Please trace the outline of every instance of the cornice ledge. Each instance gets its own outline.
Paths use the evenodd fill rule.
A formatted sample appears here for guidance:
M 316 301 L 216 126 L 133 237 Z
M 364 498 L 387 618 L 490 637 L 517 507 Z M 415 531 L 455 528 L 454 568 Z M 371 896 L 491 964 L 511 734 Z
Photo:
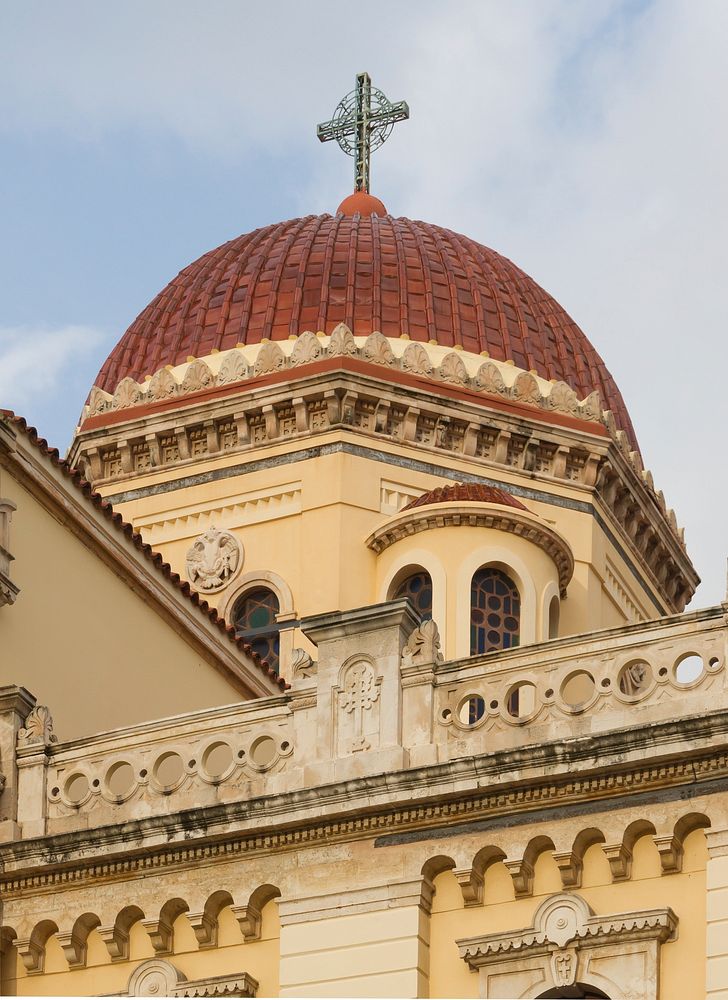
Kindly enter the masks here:
M 480 936 L 456 941 L 462 958 L 474 970 L 491 963 L 493 959 L 515 953 L 523 956 L 539 954 L 572 945 L 578 946 L 585 941 L 593 945 L 606 944 L 614 936 L 625 942 L 649 939 L 662 943 L 675 937 L 679 920 L 672 909 L 668 907 L 612 915 L 607 917 L 591 916 L 578 928 L 572 936 L 558 942 L 551 941 L 545 930 L 530 928 L 514 933 L 510 932 Z
M 240 802 L 204 807 L 101 827 L 0 844 L 0 889 L 13 892 L 27 883 L 54 885 L 100 874 L 111 876 L 158 866 L 160 854 L 167 857 L 162 863 L 187 865 L 204 858 L 269 849 L 274 844 L 317 842 L 343 834 L 356 838 L 392 832 L 394 808 L 396 812 L 395 826 L 406 827 L 452 823 L 460 811 L 463 819 L 475 820 L 479 813 L 491 815 L 581 801 L 598 793 L 604 798 L 689 783 L 699 795 L 701 784 L 728 775 L 728 754 L 715 745 L 715 736 L 728 734 L 728 710 L 655 725 L 649 743 L 641 727 L 634 727 L 635 758 L 625 763 L 625 730 L 520 748 L 394 773 L 388 773 Z M 665 742 L 680 731 L 692 750 L 644 760 L 645 746 L 653 747 L 663 729 Z M 605 759 L 605 752 L 615 754 L 615 766 L 595 777 L 594 769 L 576 772 L 574 763 Z M 531 772 L 519 781 L 498 786 L 498 775 L 521 770 L 527 761 Z M 314 827 L 302 811 L 315 806 L 318 819 Z M 399 805 L 397 795 L 407 792 L 407 803 Z M 702 738 L 706 745 L 696 750 L 694 740 Z M 534 765 L 551 773 L 533 774 Z M 283 827 L 280 816 L 294 817 Z M 416 790 L 419 798 L 413 802 L 411 791 Z M 454 785 L 461 790 L 456 794 L 450 791 Z M 555 766 L 564 772 L 554 776 Z
M 544 524 L 538 516 L 530 512 L 498 504 L 479 501 L 459 501 L 425 505 L 401 512 L 388 520 L 367 537 L 365 544 L 378 555 L 395 542 L 419 532 L 440 527 L 467 526 L 491 528 L 519 535 L 537 545 L 548 554 L 558 569 L 561 597 L 565 595 L 566 588 L 573 574 L 574 560 L 570 547 L 564 538 L 552 528 Z

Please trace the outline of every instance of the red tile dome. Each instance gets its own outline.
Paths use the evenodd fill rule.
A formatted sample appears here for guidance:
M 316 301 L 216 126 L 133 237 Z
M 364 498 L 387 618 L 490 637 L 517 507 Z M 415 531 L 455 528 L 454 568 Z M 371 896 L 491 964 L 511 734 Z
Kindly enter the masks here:
M 458 483 L 436 488 L 423 494 L 403 507 L 403 511 L 434 504 L 468 502 L 492 503 L 524 510 L 528 509 L 525 505 L 509 493 L 499 488 L 477 483 Z
M 283 340 L 308 330 L 330 332 L 342 321 L 359 337 L 378 331 L 394 339 L 405 333 L 412 340 L 462 348 L 535 371 L 544 378 L 566 381 L 581 398 L 598 389 L 604 407 L 612 410 L 617 423 L 636 445 L 633 428 L 620 392 L 598 353 L 562 306 L 507 258 L 461 235 L 428 223 L 358 212 L 354 214 L 310 216 L 265 227 L 228 242 L 190 264 L 160 292 L 129 327 L 102 367 L 95 384 L 111 393 L 126 375 L 139 380 L 163 367 L 240 344 L 256 344 L 263 338 Z

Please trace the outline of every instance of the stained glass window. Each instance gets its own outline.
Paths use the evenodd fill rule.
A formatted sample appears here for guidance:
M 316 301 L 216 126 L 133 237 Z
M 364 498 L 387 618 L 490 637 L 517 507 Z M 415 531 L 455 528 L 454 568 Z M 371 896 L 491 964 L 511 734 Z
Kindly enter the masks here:
M 517 587 L 507 574 L 495 567 L 486 567 L 478 570 L 473 576 L 471 586 L 471 632 L 470 649 L 471 655 L 485 653 L 499 649 L 507 649 L 519 645 L 520 619 L 520 597 Z
M 408 577 L 399 584 L 392 598 L 407 597 L 418 612 L 423 620 L 428 620 L 432 618 L 432 582 L 429 574 L 422 569 Z
M 267 661 L 270 667 L 277 672 L 279 664 L 279 627 L 275 617 L 279 611 L 279 600 L 271 590 L 260 588 L 246 594 L 238 600 L 233 610 L 232 619 L 237 635 L 243 638 L 262 659 Z

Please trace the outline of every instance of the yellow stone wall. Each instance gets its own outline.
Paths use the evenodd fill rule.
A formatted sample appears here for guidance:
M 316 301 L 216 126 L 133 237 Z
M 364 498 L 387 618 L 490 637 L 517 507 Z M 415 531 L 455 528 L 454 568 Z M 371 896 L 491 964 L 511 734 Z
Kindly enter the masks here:
M 208 599 L 227 615 L 237 597 L 261 571 L 275 574 L 290 587 L 294 609 L 299 617 L 331 610 L 345 610 L 387 599 L 389 581 L 406 562 L 425 564 L 426 555 L 434 578 L 438 575 L 444 587 L 435 582 L 435 617 L 443 635 L 445 658 L 469 655 L 466 624 L 456 622 L 456 607 L 467 608 L 469 583 L 461 577 L 465 554 L 480 550 L 484 562 L 509 562 L 531 576 L 535 590 L 533 623 L 526 632 L 533 638 L 548 638 L 543 601 L 548 586 L 552 592 L 556 581 L 554 566 L 540 549 L 508 533 L 475 528 L 449 527 L 421 532 L 377 555 L 364 545 L 368 535 L 395 514 L 394 509 L 383 509 L 382 499 L 388 484 L 397 484 L 404 494 L 418 495 L 474 469 L 462 459 L 437 476 L 392 465 L 363 456 L 338 452 L 245 473 L 125 501 L 120 496 L 115 505 L 184 577 L 186 554 L 194 539 L 211 523 L 234 533 L 245 546 L 245 560 L 240 579 Z M 562 483 L 553 484 L 554 504 L 524 497 L 525 506 L 566 539 L 574 554 L 575 572 L 561 609 L 560 635 L 567 635 L 654 617 L 658 614 L 636 582 L 631 571 L 592 514 L 567 506 L 570 501 L 592 500 L 591 493 Z M 228 469 L 241 461 L 227 456 L 185 468 L 188 476 Z M 126 481 L 125 490 L 140 489 L 169 480 L 169 474 Z M 256 465 L 292 451 L 279 447 L 255 451 Z M 506 490 L 512 484 L 534 488 L 530 478 L 506 473 L 500 478 Z M 608 565 L 623 584 L 626 598 L 619 599 L 608 580 Z M 330 434 L 316 440 L 320 445 L 341 440 L 359 444 L 353 436 Z M 412 457 L 404 448 L 388 446 L 392 458 Z
M 80 538 L 60 522 L 5 470 L 2 477 L 2 494 L 16 503 L 11 529 L 13 579 L 21 589 L 17 601 L 0 616 L 0 684 L 19 684 L 31 691 L 42 704 L 51 705 L 57 732 L 65 740 L 147 720 L 240 700 L 240 693 L 102 559 L 86 539 Z

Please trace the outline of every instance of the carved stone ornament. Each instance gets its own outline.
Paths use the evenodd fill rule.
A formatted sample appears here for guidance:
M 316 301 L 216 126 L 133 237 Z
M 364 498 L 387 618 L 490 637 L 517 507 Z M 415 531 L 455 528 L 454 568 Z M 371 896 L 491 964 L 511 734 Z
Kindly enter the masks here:
M 141 963 L 131 974 L 125 995 L 131 997 L 255 997 L 259 983 L 245 972 L 234 973 L 197 980 L 188 980 L 182 972 L 170 962 L 160 959 L 151 959 Z
M 30 712 L 25 720 L 25 726 L 18 731 L 17 746 L 21 748 L 37 745 L 46 747 L 57 742 L 57 737 L 53 732 L 53 720 L 48 707 L 41 705 L 36 705 Z
M 675 937 L 678 919 L 670 908 L 615 914 L 603 917 L 594 915 L 582 897 L 566 893 L 558 893 L 546 899 L 536 910 L 532 927 L 510 933 L 499 933 L 459 941 L 460 956 L 480 978 L 480 996 L 485 998 L 505 996 L 536 997 L 551 989 L 596 989 L 625 1000 L 656 1000 L 659 963 L 659 945 Z
M 439 631 L 436 623 L 432 620 L 427 620 L 413 630 L 402 652 L 402 666 L 414 666 L 420 664 L 437 664 L 443 662 L 443 655 L 441 649 Z
M 309 679 L 316 675 L 316 665 L 313 661 L 309 653 L 299 647 L 292 650 L 290 662 L 290 671 L 294 679 Z
M 237 538 L 229 532 L 220 530 L 212 526 L 197 538 L 187 553 L 186 562 L 187 576 L 190 583 L 202 593 L 214 593 L 227 586 L 242 566 L 244 557 L 243 547 Z
M 353 663 L 346 671 L 341 699 L 341 706 L 345 716 L 350 718 L 348 748 L 351 752 L 372 749 L 372 732 L 369 723 L 373 709 L 379 698 L 380 690 L 380 683 L 376 677 L 372 665 L 364 659 Z

